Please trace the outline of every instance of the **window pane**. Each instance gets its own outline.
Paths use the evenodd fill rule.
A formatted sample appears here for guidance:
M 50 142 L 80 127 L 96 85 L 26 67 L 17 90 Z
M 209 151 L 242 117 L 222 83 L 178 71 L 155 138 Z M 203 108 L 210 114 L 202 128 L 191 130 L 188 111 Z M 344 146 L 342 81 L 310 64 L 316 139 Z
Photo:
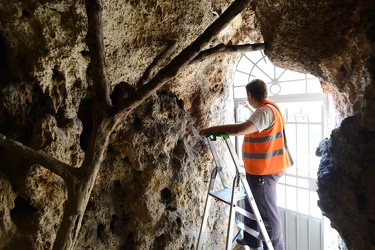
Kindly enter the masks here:
M 306 85 L 305 80 L 296 81 L 295 79 L 295 81 L 291 81 L 285 82 L 280 83 L 281 87 L 281 90 L 280 95 L 295 94 L 301 94 L 306 93 Z
M 245 53 L 244 57 L 250 58 L 248 59 L 252 61 L 255 62 L 259 60 L 264 57 L 264 54 L 262 52 L 258 51 L 254 52 L 249 52 Z
M 297 191 L 296 193 L 297 189 L 295 187 L 291 187 L 287 186 L 286 189 L 287 200 L 286 201 L 286 208 L 291 210 L 293 211 L 297 211 L 297 196 L 296 198 Z
M 308 80 L 307 85 L 307 92 L 310 93 L 323 93 L 323 92 L 322 88 L 318 79 L 311 79 L 313 80 Z
M 287 174 L 286 179 L 286 184 L 287 184 L 295 186 L 297 185 L 297 181 L 295 177 L 289 176 Z
M 293 80 L 296 72 L 291 71 L 283 69 L 284 68 L 280 68 L 276 66 L 275 67 L 275 73 L 274 77 L 279 81 L 283 81 L 288 79 Z
M 298 183 L 298 187 L 300 187 L 308 189 L 309 187 L 309 181 L 308 179 L 300 178 L 299 178 L 297 179 Z
M 278 70 L 278 72 L 283 73 L 278 75 L 278 80 L 281 81 L 293 81 L 299 79 L 305 79 L 305 75 L 297 72 L 281 69 L 277 67 L 276 67 Z
M 286 181 L 285 178 L 286 180 L 286 176 L 284 175 L 279 179 L 279 183 L 284 183 L 285 185 Z
M 236 71 L 234 77 L 234 86 L 239 86 L 246 85 L 248 83 L 249 75 L 239 71 Z M 243 90 L 245 90 L 244 87 Z
M 249 73 L 254 64 L 250 61 L 248 57 L 244 56 L 242 56 L 236 68 L 236 70 L 244 72 Z
M 246 89 L 245 91 L 244 87 L 235 87 L 234 90 L 234 98 L 246 98 Z
M 257 78 L 261 79 L 265 82 L 270 82 L 268 81 L 272 80 L 272 75 L 268 75 L 271 73 L 269 69 L 268 71 L 268 73 L 266 68 L 264 68 L 258 67 L 262 65 L 256 65 L 252 70 L 250 73 L 251 76 L 250 80 L 257 79 Z
M 310 201 L 311 205 L 310 208 L 311 210 L 310 215 L 316 217 L 316 218 L 320 218 L 322 217 L 322 213 L 320 209 L 317 205 L 318 197 L 317 192 L 310 191 Z
M 304 124 L 299 124 L 297 127 L 298 138 L 297 139 L 297 148 L 296 146 L 298 161 L 298 175 L 308 177 L 309 175 L 309 164 L 308 143 L 308 125 Z
M 317 147 L 319 144 L 322 138 L 323 134 L 323 128 L 322 124 L 311 124 L 309 128 L 310 142 L 312 147 Z
M 238 109 L 237 107 L 236 110 L 236 123 L 245 121 L 249 118 L 251 113 L 250 110 L 244 107 L 242 106 L 244 105 L 239 105 Z
M 323 104 L 322 102 L 309 102 L 309 105 L 305 104 L 303 108 L 305 113 L 308 114 L 308 121 L 311 122 L 322 122 L 323 120 L 323 112 L 324 112 L 322 108 Z
M 309 215 L 309 191 L 307 190 L 302 189 L 298 189 L 298 212 L 308 215 Z

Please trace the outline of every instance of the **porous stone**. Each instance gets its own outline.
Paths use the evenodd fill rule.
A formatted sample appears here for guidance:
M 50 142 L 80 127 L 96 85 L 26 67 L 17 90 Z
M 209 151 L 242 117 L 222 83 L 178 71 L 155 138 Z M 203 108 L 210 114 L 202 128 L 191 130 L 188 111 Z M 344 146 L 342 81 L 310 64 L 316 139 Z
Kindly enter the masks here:
M 226 122 L 230 103 L 226 102 L 229 95 L 234 66 L 239 54 L 217 56 L 186 67 L 172 80 L 130 113 L 116 128 L 110 138 L 109 146 L 91 195 L 74 249 L 194 249 L 197 240 L 208 182 L 213 165 L 209 150 L 202 137 L 198 136 L 199 127 Z M 374 175 L 373 161 L 375 120 L 374 59 L 374 4 L 370 0 L 334 2 L 318 1 L 257 0 L 230 23 L 211 43 L 209 47 L 219 44 L 265 43 L 267 55 L 274 64 L 285 68 L 313 74 L 320 78 L 324 89 L 332 94 L 338 114 L 338 122 L 348 117 L 318 149 L 322 157 L 318 183 L 321 209 L 341 235 L 350 249 L 371 249 L 373 236 L 374 185 L 371 179 Z M 36 150 L 41 150 L 76 169 L 82 164 L 92 123 L 92 84 L 89 52 L 86 44 L 87 22 L 84 1 L 78 0 L 60 1 L 56 0 L 30 1 L 1 0 L 0 5 L 0 132 Z M 134 86 L 155 57 L 175 42 L 176 46 L 169 57 L 174 57 L 202 33 L 233 2 L 228 0 L 127 1 L 102 0 L 103 26 L 107 69 L 112 91 L 117 94 L 116 86 L 123 82 Z M 37 164 L 32 164 L 0 147 L 0 188 L 3 194 L 0 198 L 0 249 L 52 249 L 63 211 L 67 194 L 63 180 Z M 226 207 L 215 202 L 217 214 L 208 220 L 208 249 L 220 249 L 224 245 L 226 225 L 217 218 L 226 214 Z M 157 70 L 167 64 L 163 61 Z

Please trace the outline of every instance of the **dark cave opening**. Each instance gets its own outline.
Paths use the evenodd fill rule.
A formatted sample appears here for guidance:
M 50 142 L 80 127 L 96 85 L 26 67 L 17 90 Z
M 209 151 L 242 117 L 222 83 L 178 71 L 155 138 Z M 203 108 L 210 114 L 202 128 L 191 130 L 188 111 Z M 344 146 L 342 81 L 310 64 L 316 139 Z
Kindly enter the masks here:
M 14 202 L 14 208 L 10 211 L 10 215 L 11 219 L 17 226 L 21 226 L 26 219 L 36 211 L 36 208 L 31 205 L 30 204 L 26 199 L 21 196 L 17 196 Z

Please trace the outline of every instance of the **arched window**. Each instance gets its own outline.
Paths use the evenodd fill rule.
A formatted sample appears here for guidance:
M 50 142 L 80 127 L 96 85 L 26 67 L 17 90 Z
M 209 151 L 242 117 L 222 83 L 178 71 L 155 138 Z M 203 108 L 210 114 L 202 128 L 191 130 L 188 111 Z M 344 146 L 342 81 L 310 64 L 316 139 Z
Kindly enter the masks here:
M 250 81 L 257 78 L 261 79 L 267 83 L 269 92 L 269 98 L 276 97 L 296 95 L 301 95 L 322 94 L 322 90 L 317 78 L 308 74 L 303 74 L 274 66 L 262 52 L 256 51 L 258 52 L 250 52 L 243 55 L 237 63 L 234 84 L 234 98 L 246 98 L 246 94 L 243 90 L 243 87 Z

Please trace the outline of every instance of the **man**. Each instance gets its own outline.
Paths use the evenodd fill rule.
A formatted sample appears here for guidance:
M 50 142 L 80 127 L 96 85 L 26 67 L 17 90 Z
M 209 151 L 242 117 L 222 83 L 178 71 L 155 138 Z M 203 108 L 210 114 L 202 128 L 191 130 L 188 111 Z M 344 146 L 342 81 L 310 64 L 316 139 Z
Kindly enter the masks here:
M 275 250 L 284 250 L 282 225 L 277 205 L 276 187 L 279 179 L 290 165 L 289 159 L 286 151 L 284 147 L 284 134 L 283 132 L 285 124 L 276 104 L 267 99 L 267 86 L 262 80 L 256 79 L 246 85 L 247 97 L 248 103 L 256 110 L 245 123 L 231 124 L 202 128 L 199 134 L 212 133 L 226 133 L 230 135 L 245 135 L 242 147 L 242 156 L 246 173 L 246 177 L 272 243 Z M 253 249 L 262 249 L 262 242 L 244 231 L 244 238 L 236 241 L 240 244 L 249 246 Z M 258 231 L 258 226 L 256 221 L 245 218 L 244 223 Z M 251 211 L 250 205 L 246 201 L 246 210 Z M 264 249 L 267 249 L 267 245 L 263 244 Z

